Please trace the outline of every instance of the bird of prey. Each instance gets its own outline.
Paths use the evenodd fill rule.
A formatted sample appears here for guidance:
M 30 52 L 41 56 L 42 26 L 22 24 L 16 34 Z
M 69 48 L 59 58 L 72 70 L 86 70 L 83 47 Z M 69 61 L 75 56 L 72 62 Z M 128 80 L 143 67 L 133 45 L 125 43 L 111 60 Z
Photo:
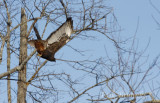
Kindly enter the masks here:
M 37 51 L 39 56 L 50 61 L 55 61 L 55 60 L 54 56 L 57 51 L 67 43 L 70 39 L 70 37 L 73 32 L 73 21 L 71 17 L 69 18 L 67 18 L 66 22 L 63 23 L 57 30 L 53 31 L 50 35 L 46 40 L 42 40 L 37 29 L 36 28 L 35 26 L 34 29 L 35 33 L 37 37 L 37 39 L 36 40 L 32 40 L 28 41 L 28 45 L 29 44 L 34 47 L 35 47 Z

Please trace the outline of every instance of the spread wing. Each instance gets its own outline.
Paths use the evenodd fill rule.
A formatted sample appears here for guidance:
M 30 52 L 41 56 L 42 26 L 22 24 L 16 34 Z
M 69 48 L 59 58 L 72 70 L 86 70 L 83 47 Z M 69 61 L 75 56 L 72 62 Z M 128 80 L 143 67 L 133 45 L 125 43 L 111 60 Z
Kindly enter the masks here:
M 64 36 L 59 40 L 61 41 L 55 42 L 50 45 L 43 51 L 43 55 L 41 57 L 51 61 L 55 61 L 55 60 L 54 56 L 57 51 L 66 44 L 66 40 L 70 39 L 69 38 L 68 36 Z
M 73 31 L 73 23 L 72 18 L 68 18 L 65 23 L 64 23 L 55 31 L 51 33 L 49 37 L 48 37 L 46 41 L 48 42 L 48 45 L 50 45 L 54 43 L 55 42 L 60 42 L 60 40 L 64 37 L 70 37 Z M 67 43 L 67 40 L 66 41 Z
M 39 35 L 38 30 L 37 30 L 35 26 L 34 29 L 34 30 L 36 34 L 37 38 L 37 40 L 32 40 L 28 42 L 30 45 L 36 47 L 38 53 L 41 54 L 41 57 L 51 61 L 55 61 L 55 60 L 54 56 L 56 52 L 68 42 L 70 37 L 73 32 L 73 23 L 72 18 L 68 18 L 65 23 L 64 23 L 55 31 L 51 33 L 49 37 L 45 40 L 41 40 L 41 39 Z M 44 48 L 39 48 L 42 47 Z

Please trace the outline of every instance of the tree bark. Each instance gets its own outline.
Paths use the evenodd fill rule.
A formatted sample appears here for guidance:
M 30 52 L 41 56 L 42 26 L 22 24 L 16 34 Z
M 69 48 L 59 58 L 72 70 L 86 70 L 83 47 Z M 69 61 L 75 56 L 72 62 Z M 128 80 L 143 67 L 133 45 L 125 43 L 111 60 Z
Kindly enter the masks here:
M 10 34 L 11 30 L 10 32 L 11 21 L 10 14 L 8 9 L 7 2 L 4 0 L 2 1 L 4 2 L 7 14 L 7 17 L 8 19 L 6 23 L 7 23 L 7 36 L 6 34 L 7 40 L 7 71 L 10 71 Z M 8 103 L 11 103 L 11 86 L 10 79 L 10 75 L 8 75 L 7 78 L 8 79 L 7 82 L 7 91 L 8 99 Z M 5 38 L 1 37 L 4 39 L 2 40 L 3 42 L 1 46 L 1 51 L 0 58 L 2 61 L 2 55 L 3 49 L 5 42 Z
M 10 31 L 9 33 L 7 43 L 7 71 L 10 71 Z M 7 76 L 8 81 L 7 79 L 7 84 L 8 98 L 8 103 L 11 103 L 11 86 L 10 79 L 10 75 Z M 7 29 L 9 28 L 7 25 Z M 7 32 L 8 32 L 9 31 L 7 31 Z
M 21 10 L 21 21 L 22 25 L 20 27 L 20 49 L 19 62 L 19 66 L 27 57 L 27 36 L 26 38 L 27 30 L 27 21 L 26 23 L 27 19 L 25 14 L 25 10 L 23 7 Z M 18 92 L 17 99 L 17 103 L 26 103 L 26 92 L 27 88 L 26 83 L 26 65 L 27 64 L 23 65 L 23 69 L 18 72 L 18 81 L 19 79 L 18 84 Z
M 10 25 L 7 25 L 7 71 L 10 71 Z M 7 84 L 8 98 L 8 103 L 11 103 L 11 86 L 10 79 L 10 75 L 7 76 L 8 81 L 7 79 Z M 9 20 L 10 22 L 10 19 Z

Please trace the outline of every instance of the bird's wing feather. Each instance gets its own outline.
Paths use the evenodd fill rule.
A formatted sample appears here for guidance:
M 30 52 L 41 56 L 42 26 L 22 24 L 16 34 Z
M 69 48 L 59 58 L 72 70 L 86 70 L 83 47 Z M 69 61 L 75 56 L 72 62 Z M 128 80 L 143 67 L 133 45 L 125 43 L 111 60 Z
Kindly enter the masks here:
M 47 50 L 51 52 L 55 53 L 62 47 L 66 44 L 66 41 L 70 38 L 67 36 L 68 35 L 64 36 L 57 42 L 55 42 L 49 45 L 46 49 Z M 63 35 L 65 35 L 64 33 Z
M 34 25 L 34 30 L 38 40 L 41 40 L 41 38 L 38 31 L 36 27 Z
M 70 37 L 73 31 L 73 23 L 72 18 L 68 18 L 65 23 L 62 24 L 56 31 L 52 32 L 48 38 L 47 39 L 48 45 L 49 45 L 55 42 L 59 42 L 60 41 L 62 37 L 66 36 Z

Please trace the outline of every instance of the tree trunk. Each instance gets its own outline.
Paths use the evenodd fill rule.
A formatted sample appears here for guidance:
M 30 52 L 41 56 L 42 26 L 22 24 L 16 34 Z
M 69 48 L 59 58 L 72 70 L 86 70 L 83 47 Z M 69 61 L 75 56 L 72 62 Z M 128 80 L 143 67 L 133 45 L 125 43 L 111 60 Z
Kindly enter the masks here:
M 23 7 L 21 10 L 21 23 L 23 23 L 20 27 L 20 49 L 19 62 L 19 66 L 27 57 L 27 36 L 26 38 L 27 30 L 27 21 L 26 23 L 27 19 L 25 14 L 25 10 Z M 21 69 L 18 73 L 18 81 L 19 79 L 18 84 L 18 92 L 17 99 L 17 103 L 26 103 L 26 89 L 27 91 L 26 82 L 26 65 L 24 65 L 22 71 Z
M 10 71 L 10 31 L 11 33 L 10 29 L 11 23 L 10 13 L 8 9 L 7 2 L 4 0 L 2 1 L 4 2 L 7 14 L 7 19 L 8 17 L 7 24 L 7 36 L 6 34 L 7 40 L 7 71 Z M 8 103 L 11 103 L 11 86 L 10 79 L 10 75 L 8 75 L 7 78 L 8 79 L 7 82 L 7 91 L 8 99 Z M 2 42 L 3 42 L 1 46 L 0 60 L 0 64 L 2 60 L 2 55 L 3 49 L 5 42 L 5 38 L 3 38 Z
M 7 26 L 7 71 L 10 71 L 10 22 Z M 8 98 L 8 103 L 11 103 L 11 86 L 10 79 L 10 75 L 7 76 L 8 81 L 7 79 L 7 84 Z M 9 21 L 11 20 L 9 19 L 8 19 Z

